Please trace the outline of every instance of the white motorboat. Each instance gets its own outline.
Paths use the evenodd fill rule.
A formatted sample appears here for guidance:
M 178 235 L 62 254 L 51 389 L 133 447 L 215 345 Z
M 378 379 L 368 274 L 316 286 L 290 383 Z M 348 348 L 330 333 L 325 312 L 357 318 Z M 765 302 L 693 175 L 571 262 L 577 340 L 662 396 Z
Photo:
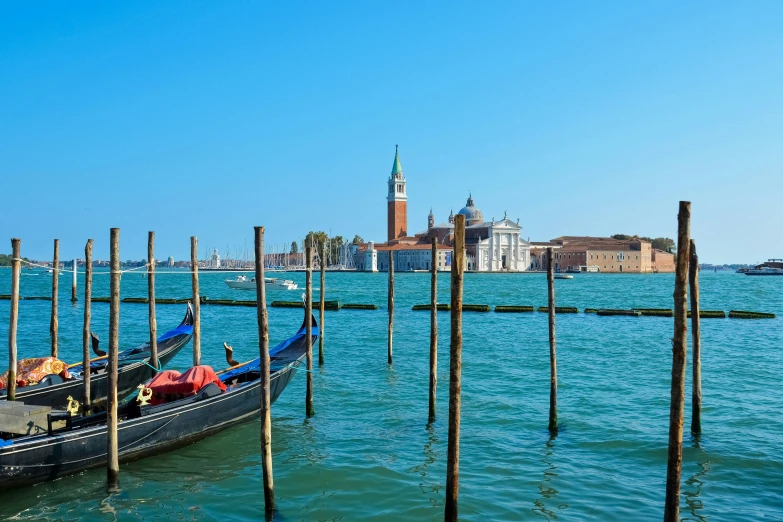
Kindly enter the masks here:
M 278 278 L 264 278 L 265 286 L 266 290 L 296 290 L 299 286 L 291 280 L 287 280 Z M 225 282 L 231 289 L 252 290 L 256 290 L 256 286 L 255 277 L 249 278 L 243 275 L 239 275 L 233 280 L 225 280 Z
M 556 273 L 554 276 L 555 279 L 573 279 L 573 276 L 564 274 Z
M 775 268 L 764 266 L 757 268 L 749 269 L 745 271 L 745 275 L 753 276 L 760 275 L 774 275 L 783 276 L 783 268 Z

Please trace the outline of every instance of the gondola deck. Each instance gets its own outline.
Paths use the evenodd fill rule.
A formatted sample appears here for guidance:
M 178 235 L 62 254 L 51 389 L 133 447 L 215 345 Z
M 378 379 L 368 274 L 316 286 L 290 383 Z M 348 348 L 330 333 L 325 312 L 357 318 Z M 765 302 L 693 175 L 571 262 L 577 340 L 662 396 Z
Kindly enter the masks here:
M 224 393 L 214 384 L 205 386 L 194 396 L 154 406 L 139 406 L 134 399 L 124 405 L 119 413 L 118 437 L 120 462 L 124 462 L 162 453 L 191 443 L 249 419 L 260 410 L 260 358 L 222 372 L 219 377 L 228 387 Z M 13 487 L 45 481 L 105 464 L 107 442 L 106 413 L 72 419 L 69 428 L 52 430 L 51 434 L 13 438 L 7 441 L 0 440 L 0 487 Z M 292 379 L 306 354 L 306 332 L 303 325 L 296 334 L 270 351 L 272 370 L 270 377 L 270 401 L 274 402 Z M 313 345 L 318 335 L 317 324 L 313 318 Z M 217 388 L 217 393 L 209 390 L 210 386 Z
M 69 396 L 77 399 L 83 397 L 83 383 L 82 379 L 83 367 L 79 364 L 70 368 L 71 378 L 63 381 L 61 377 L 36 384 L 17 388 L 16 393 L 16 400 L 29 405 L 50 406 L 54 408 L 65 408 Z M 148 380 L 155 374 L 155 369 L 149 365 L 149 341 L 138 346 L 124 351 L 118 354 L 118 397 L 123 398 L 132 392 L 139 384 Z M 159 366 L 163 368 L 192 338 L 193 313 L 189 304 L 184 319 L 178 327 L 160 336 L 158 340 L 158 352 Z M 99 403 L 106 399 L 107 389 L 106 359 L 90 362 L 90 388 L 91 404 Z M 0 390 L 0 401 L 6 401 L 6 390 Z

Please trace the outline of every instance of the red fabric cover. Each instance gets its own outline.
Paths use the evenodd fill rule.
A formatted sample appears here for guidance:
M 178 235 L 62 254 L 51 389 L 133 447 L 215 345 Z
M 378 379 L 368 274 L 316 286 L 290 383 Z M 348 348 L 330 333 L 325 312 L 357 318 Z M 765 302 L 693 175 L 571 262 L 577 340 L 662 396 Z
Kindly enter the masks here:
M 169 370 L 159 373 L 152 379 L 147 387 L 153 390 L 153 396 L 149 404 L 155 405 L 171 400 L 175 400 L 193 395 L 209 383 L 215 383 L 222 391 L 226 391 L 226 387 L 210 366 L 200 365 L 191 368 L 182 374 L 174 370 Z

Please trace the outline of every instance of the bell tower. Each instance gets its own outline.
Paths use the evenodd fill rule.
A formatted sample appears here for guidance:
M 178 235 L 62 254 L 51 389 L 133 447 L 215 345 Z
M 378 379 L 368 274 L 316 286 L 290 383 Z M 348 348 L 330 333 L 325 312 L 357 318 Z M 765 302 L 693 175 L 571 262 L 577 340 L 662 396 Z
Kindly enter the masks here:
M 392 171 L 388 181 L 387 207 L 388 211 L 387 217 L 388 229 L 388 241 L 407 236 L 407 203 L 406 180 L 403 173 L 398 152 L 398 146 L 396 146 L 395 155 Z

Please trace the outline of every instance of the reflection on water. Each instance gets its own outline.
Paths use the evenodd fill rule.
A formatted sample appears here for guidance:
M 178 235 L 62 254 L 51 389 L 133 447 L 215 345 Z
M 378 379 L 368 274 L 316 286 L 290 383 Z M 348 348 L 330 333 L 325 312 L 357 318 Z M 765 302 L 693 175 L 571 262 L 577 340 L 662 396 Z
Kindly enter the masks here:
M 558 476 L 553 459 L 555 445 L 557 434 L 550 437 L 545 446 L 544 454 L 540 461 L 546 465 L 543 473 L 542 480 L 538 483 L 539 491 L 539 497 L 534 500 L 534 508 L 531 509 L 535 514 L 549 521 L 558 519 L 556 511 L 565 509 L 569 506 L 566 504 L 557 505 L 554 509 L 548 508 L 545 503 L 554 504 L 558 491 L 551 485 L 551 481 Z
M 429 495 L 430 504 L 438 504 L 443 500 L 440 494 L 441 482 L 437 477 L 433 478 L 430 473 L 428 468 L 437 461 L 438 453 L 436 450 L 439 440 L 433 423 L 428 423 L 426 427 L 427 437 L 427 441 L 424 446 L 424 461 L 423 463 L 408 470 L 409 473 L 414 473 L 420 476 L 421 480 L 419 484 L 420 490 L 424 493 Z
M 691 517 L 682 517 L 681 521 L 694 521 L 707 522 L 707 517 L 701 514 L 704 506 L 700 497 L 702 486 L 704 483 L 703 479 L 705 479 L 711 468 L 711 462 L 706 458 L 706 454 L 700 446 L 698 437 L 695 440 L 695 448 L 701 451 L 702 457 L 698 463 L 699 471 L 685 481 L 686 486 L 681 493 L 685 498 L 687 508 L 690 512 Z
M 100 500 L 99 507 L 99 511 L 104 514 L 111 514 L 114 521 L 118 520 L 117 519 L 117 513 L 113 504 L 115 494 L 111 494 L 107 497 Z M 115 493 L 119 493 L 119 489 L 118 491 Z

